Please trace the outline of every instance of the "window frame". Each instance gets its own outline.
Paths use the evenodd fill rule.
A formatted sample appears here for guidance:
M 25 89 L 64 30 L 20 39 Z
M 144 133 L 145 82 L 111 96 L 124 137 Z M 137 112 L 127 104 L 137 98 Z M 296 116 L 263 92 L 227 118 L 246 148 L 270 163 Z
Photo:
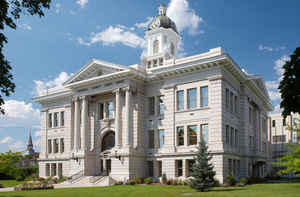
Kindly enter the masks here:
M 185 109 L 184 102 L 184 90 L 178 90 L 176 93 L 176 107 L 177 111 L 181 111 Z
M 197 145 L 198 141 L 197 143 L 198 140 L 197 139 L 198 132 L 197 131 L 197 125 L 189 125 L 187 126 L 188 138 L 188 145 Z M 192 128 L 193 126 L 195 129 L 194 131 Z
M 208 107 L 209 103 L 209 97 L 208 92 L 209 94 L 208 90 L 209 92 L 208 86 L 202 86 L 204 87 L 200 87 L 200 107 Z M 205 95 L 203 91 L 204 90 L 205 90 L 206 88 L 206 97 L 203 96 Z M 206 103 L 203 102 L 206 101 Z
M 185 133 L 184 126 L 177 126 L 176 129 L 177 142 L 177 146 L 184 146 L 185 145 L 184 140 L 185 137 L 184 134 Z M 182 135 L 183 136 L 179 135 L 179 132 L 183 133 L 182 134 Z M 179 129 L 183 129 L 181 130 L 179 131 Z M 181 142 L 183 143 L 180 143 Z
M 189 88 L 191 89 L 187 89 L 187 109 L 193 109 L 197 108 L 197 98 L 198 100 L 197 96 L 198 98 L 197 93 L 197 88 Z M 195 91 L 194 94 L 191 94 L 192 91 Z M 191 105 L 194 104 L 193 106 Z

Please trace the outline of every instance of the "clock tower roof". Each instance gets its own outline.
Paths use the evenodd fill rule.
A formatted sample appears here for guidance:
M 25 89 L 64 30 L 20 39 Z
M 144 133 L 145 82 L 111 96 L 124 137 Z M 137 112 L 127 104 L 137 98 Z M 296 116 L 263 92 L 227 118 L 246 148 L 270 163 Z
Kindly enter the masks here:
M 166 15 L 166 10 L 167 10 L 164 4 L 161 4 L 159 8 L 158 7 L 159 15 L 154 18 L 150 23 L 148 27 L 148 31 L 156 29 L 159 29 L 161 27 L 168 29 L 170 28 L 171 29 L 175 32 L 178 33 L 175 23 Z

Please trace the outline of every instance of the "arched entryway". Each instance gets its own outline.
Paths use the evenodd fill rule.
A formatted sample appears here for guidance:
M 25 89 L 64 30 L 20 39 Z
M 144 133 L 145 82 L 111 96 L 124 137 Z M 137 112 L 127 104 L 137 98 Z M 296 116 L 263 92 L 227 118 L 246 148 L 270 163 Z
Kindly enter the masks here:
M 111 154 L 111 149 L 114 148 L 115 144 L 115 132 L 111 130 L 104 132 L 101 138 L 100 155 L 100 170 L 103 175 L 109 175 L 111 171 L 111 159 L 110 159 L 112 152 Z

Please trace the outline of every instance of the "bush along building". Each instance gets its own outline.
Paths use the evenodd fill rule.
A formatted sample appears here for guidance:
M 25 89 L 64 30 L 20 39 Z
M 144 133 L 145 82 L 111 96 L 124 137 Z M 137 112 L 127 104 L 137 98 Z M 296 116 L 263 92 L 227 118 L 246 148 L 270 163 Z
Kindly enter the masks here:
M 79 181 L 88 180 L 99 183 L 110 184 L 114 181 L 122 181 L 137 177 L 153 177 L 158 180 L 164 173 L 169 178 L 185 179 L 190 176 L 190 172 L 200 139 L 204 140 L 213 156 L 212 161 L 217 178 L 222 184 L 228 172 L 232 173 L 235 178 L 255 176 L 262 177 L 266 175 L 269 168 L 269 144 L 267 135 L 268 113 L 272 107 L 263 79 L 258 76 L 248 74 L 239 68 L 232 58 L 219 47 L 204 53 L 178 59 L 178 45 L 182 41 L 175 24 L 166 14 L 166 7 L 161 5 L 157 16 L 151 22 L 145 34 L 147 49 L 142 55 L 140 64 L 125 66 L 94 59 L 84 66 L 63 84 L 63 88 L 50 90 L 46 93 L 33 99 L 42 105 L 42 126 L 41 151 L 39 161 L 39 172 L 41 177 L 56 176 L 66 176 Z

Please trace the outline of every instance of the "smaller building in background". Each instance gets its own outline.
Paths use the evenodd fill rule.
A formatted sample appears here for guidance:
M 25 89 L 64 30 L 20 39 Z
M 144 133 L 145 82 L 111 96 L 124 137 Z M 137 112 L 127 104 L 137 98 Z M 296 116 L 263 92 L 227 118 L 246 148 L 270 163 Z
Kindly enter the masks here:
M 299 136 L 296 131 L 291 131 L 291 125 L 293 125 L 297 124 L 300 117 L 299 114 L 295 114 L 288 116 L 284 119 L 281 114 L 282 113 L 278 113 L 274 114 L 270 114 L 269 117 L 269 127 L 270 125 L 269 132 L 269 141 L 271 142 L 272 158 L 274 162 L 278 158 L 284 156 L 287 152 L 292 150 L 286 145 L 291 144 L 295 144 L 299 142 Z M 281 168 L 277 166 L 273 166 L 273 171 L 277 171 Z
M 35 152 L 32 140 L 31 132 L 30 134 L 29 132 L 29 136 L 26 150 L 22 152 L 23 156 L 23 157 L 19 163 L 18 167 L 38 167 L 38 161 L 39 153 L 37 153 Z

